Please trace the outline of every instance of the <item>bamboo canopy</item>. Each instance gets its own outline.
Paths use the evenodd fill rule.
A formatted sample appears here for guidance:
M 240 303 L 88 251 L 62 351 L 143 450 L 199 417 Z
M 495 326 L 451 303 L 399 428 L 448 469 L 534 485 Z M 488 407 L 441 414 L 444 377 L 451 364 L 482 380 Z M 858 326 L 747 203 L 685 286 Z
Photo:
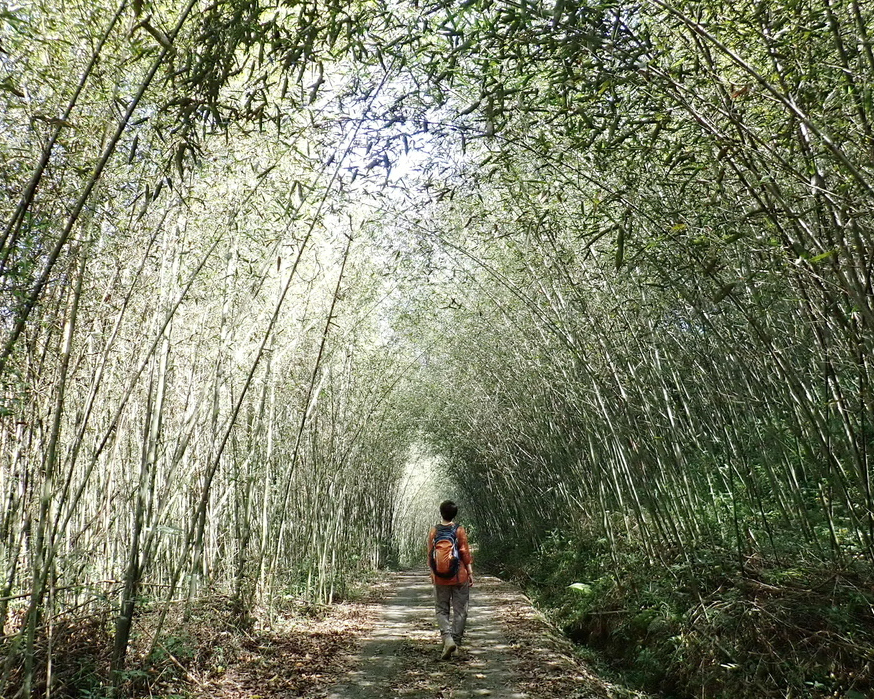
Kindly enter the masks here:
M 874 556 L 872 351 L 874 347 L 874 175 L 872 7 L 864 2 L 616 2 L 312 0 L 30 1 L 0 7 L 0 186 L 0 606 L 7 664 L 0 676 L 0 694 L 33 692 L 42 638 L 68 616 L 112 608 L 113 675 L 120 682 L 140 614 L 157 608 L 146 646 L 158 644 L 167 612 L 212 590 L 225 591 L 244 614 L 293 592 L 330 602 L 358 575 L 391 562 L 415 560 L 431 504 L 447 493 L 457 498 L 483 551 L 536 550 L 554 537 L 588 536 L 619 562 L 623 547 L 633 546 L 654 565 L 706 565 L 695 553 L 706 549 L 742 575 L 756 559 L 792 568 L 819 564 L 869 572 Z

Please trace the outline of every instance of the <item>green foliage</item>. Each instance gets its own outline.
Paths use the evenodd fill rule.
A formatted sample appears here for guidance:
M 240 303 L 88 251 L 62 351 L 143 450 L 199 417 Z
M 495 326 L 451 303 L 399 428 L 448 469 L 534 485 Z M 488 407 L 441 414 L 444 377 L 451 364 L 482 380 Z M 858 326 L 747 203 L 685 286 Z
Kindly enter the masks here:
M 171 658 L 183 661 L 187 661 L 191 659 L 195 656 L 195 649 L 192 636 L 182 631 L 168 635 L 163 638 L 146 661 L 151 664 L 162 664 L 166 662 Z
M 874 625 L 869 616 L 874 597 L 862 581 L 872 574 L 865 564 L 838 570 L 811 560 L 790 569 L 760 560 L 746 560 L 743 575 L 726 564 L 725 552 L 718 549 L 697 549 L 693 555 L 665 552 L 660 562 L 651 561 L 642 548 L 624 544 L 611 551 L 588 534 L 562 535 L 555 532 L 540 547 L 502 570 L 518 577 L 555 622 L 576 641 L 599 650 L 636 685 L 678 697 L 715 697 L 852 696 L 872 691 L 874 681 L 867 668 L 874 651 Z M 781 532 L 780 537 L 791 538 L 791 532 Z

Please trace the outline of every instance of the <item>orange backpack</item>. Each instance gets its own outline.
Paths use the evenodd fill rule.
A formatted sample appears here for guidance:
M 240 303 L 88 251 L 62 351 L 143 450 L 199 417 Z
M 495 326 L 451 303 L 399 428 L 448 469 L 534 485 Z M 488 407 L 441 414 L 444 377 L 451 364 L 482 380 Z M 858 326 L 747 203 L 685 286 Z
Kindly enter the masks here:
M 437 524 L 435 528 L 435 536 L 431 553 L 430 562 L 431 568 L 436 576 L 446 579 L 455 578 L 458 573 L 460 561 L 457 538 L 458 524 L 447 525 Z

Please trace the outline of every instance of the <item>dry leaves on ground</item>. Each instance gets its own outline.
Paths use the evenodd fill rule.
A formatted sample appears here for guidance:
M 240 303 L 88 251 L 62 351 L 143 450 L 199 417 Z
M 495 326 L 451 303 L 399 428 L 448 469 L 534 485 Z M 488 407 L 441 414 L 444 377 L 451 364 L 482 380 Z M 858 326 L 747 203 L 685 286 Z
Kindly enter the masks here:
M 359 635 L 372 625 L 372 608 L 359 602 L 332 605 L 314 617 L 289 617 L 278 620 L 271 628 L 257 631 L 243 642 L 239 655 L 228 668 L 219 668 L 199 682 L 194 696 L 232 699 L 238 697 L 272 699 L 283 697 L 312 697 L 322 695 L 325 688 L 333 684 L 346 668 L 356 647 Z
M 645 695 L 612 683 L 595 674 L 578 654 L 570 641 L 555 630 L 521 593 L 509 594 L 498 596 L 500 620 L 508 642 L 520 661 L 517 671 L 520 688 L 533 699 L 644 699 Z

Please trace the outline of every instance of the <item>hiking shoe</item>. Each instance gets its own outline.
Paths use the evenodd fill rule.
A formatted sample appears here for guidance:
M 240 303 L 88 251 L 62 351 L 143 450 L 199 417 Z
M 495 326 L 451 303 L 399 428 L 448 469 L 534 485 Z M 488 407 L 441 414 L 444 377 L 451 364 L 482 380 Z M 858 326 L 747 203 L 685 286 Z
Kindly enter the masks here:
M 446 660 L 450 659 L 453 653 L 457 652 L 457 646 L 454 640 L 450 636 L 445 640 L 442 654 L 440 659 Z

